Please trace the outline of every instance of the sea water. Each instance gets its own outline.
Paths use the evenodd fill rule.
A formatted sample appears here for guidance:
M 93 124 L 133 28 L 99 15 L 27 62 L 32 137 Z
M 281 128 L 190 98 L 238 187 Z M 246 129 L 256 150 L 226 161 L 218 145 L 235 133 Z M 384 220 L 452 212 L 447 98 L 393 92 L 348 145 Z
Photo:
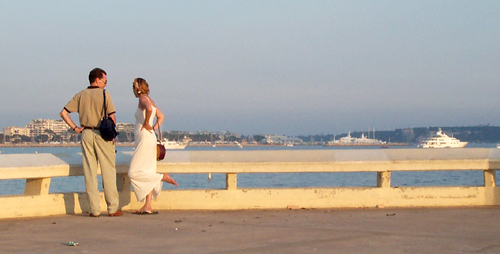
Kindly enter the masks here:
M 334 172 L 330 173 L 244 173 L 238 174 L 238 188 L 283 188 L 306 187 L 375 187 L 377 178 L 375 172 Z M 420 171 L 418 172 L 392 172 L 391 177 L 391 186 L 480 186 L 484 185 L 483 171 Z M 163 189 L 224 189 L 226 184 L 225 174 L 211 174 L 210 180 L 208 174 L 170 174 L 179 184 L 178 188 L 167 183 L 163 185 Z M 335 149 L 383 149 L 379 147 L 338 147 L 304 146 L 283 147 L 279 146 L 246 146 L 242 148 L 234 147 L 188 147 L 184 149 L 188 151 L 237 150 L 241 151 L 248 150 L 312 150 Z M 72 176 L 70 177 L 52 177 L 49 191 L 50 193 L 71 192 L 85 192 L 84 176 Z M 0 147 L 0 154 L 61 153 L 81 153 L 80 147 Z M 0 180 L 0 195 L 15 195 L 24 193 L 25 179 L 16 179 L 12 180 Z M 497 144 L 470 144 L 464 149 L 477 147 L 486 148 L 494 148 Z M 133 147 L 116 147 L 116 151 L 133 151 Z M 392 147 L 387 149 L 412 148 L 417 149 L 416 146 Z M 99 186 L 102 192 L 102 180 L 98 175 Z

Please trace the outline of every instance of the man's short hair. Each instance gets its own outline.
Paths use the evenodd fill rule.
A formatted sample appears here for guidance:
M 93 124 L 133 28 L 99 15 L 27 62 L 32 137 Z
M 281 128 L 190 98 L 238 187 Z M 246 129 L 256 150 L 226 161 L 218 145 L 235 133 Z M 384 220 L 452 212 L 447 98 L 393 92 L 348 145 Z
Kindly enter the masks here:
M 94 68 L 94 69 L 90 71 L 89 76 L 89 80 L 90 84 L 94 83 L 97 78 L 102 79 L 103 77 L 103 75 L 107 75 L 107 74 L 103 69 L 99 68 Z

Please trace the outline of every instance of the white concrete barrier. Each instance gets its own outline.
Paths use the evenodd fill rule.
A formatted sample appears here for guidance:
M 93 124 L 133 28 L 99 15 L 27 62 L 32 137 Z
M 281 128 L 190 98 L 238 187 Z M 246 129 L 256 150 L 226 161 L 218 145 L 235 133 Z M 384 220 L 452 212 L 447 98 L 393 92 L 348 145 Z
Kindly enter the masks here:
M 496 185 L 496 170 L 500 168 L 500 149 L 388 149 L 366 150 L 284 150 L 262 151 L 169 151 L 164 161 L 158 162 L 158 172 L 181 173 L 221 173 L 226 174 L 226 189 L 164 190 L 154 204 L 155 209 L 187 209 L 210 210 L 247 209 L 324 208 L 406 207 L 445 207 L 468 206 L 488 206 L 500 204 L 500 191 Z M 86 193 L 49 193 L 50 182 L 53 177 L 60 177 L 82 175 L 81 156 L 77 154 L 0 154 L 0 184 L 2 179 L 26 179 L 24 195 L 0 195 L 0 218 L 11 218 L 81 213 L 89 210 Z M 377 187 L 332 187 L 286 188 L 238 188 L 237 175 L 241 173 L 295 173 L 298 172 L 316 173 L 321 172 L 377 172 Z M 484 186 L 391 187 L 391 172 L 404 171 L 443 171 L 467 170 L 480 170 L 484 172 Z M 132 152 L 119 152 L 117 156 L 117 182 L 120 193 L 120 205 L 123 210 L 137 209 L 141 206 L 130 191 L 130 181 L 126 175 Z M 106 207 L 103 196 L 101 207 Z

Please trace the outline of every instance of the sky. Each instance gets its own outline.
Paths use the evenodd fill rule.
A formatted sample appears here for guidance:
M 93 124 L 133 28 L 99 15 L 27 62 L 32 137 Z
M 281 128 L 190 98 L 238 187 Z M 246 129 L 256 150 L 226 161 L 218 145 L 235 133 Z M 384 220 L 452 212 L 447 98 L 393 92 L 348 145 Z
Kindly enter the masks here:
M 141 77 L 148 81 L 151 91 L 150 96 L 166 116 L 162 131 L 230 131 L 246 135 L 263 134 L 297 135 L 340 134 L 350 131 L 391 130 L 410 127 L 500 125 L 500 102 L 499 97 L 500 67 L 500 1 L 317 1 L 313 0 L 239 1 L 54 1 L 0 0 L 0 78 L 0 128 L 11 126 L 23 127 L 34 119 L 60 119 L 59 112 L 74 95 L 88 86 L 88 72 L 95 67 L 103 68 L 108 74 L 108 89 L 116 106 L 118 122 L 133 123 L 138 100 L 133 96 L 131 86 L 134 78 Z M 76 122 L 79 116 L 75 113 L 70 116 Z

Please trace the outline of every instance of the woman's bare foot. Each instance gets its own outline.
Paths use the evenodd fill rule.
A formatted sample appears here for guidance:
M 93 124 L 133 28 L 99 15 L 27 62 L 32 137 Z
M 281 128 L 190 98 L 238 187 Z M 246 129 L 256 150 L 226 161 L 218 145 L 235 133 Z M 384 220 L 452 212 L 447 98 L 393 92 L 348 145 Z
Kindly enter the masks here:
M 143 212 L 143 211 L 147 211 L 151 212 L 152 210 L 152 206 L 150 205 L 146 205 L 146 203 L 143 207 L 133 213 L 135 214 L 139 214 Z
M 149 193 L 148 193 L 145 199 L 145 203 L 144 203 L 143 207 L 142 207 L 138 210 L 132 213 L 137 214 L 143 214 L 145 210 L 151 212 L 152 210 L 152 206 L 151 204 L 152 200 L 153 190 Z
M 168 173 L 167 173 L 163 174 L 163 176 L 162 181 L 172 184 L 176 186 L 178 186 L 177 182 L 173 179 L 172 179 Z

